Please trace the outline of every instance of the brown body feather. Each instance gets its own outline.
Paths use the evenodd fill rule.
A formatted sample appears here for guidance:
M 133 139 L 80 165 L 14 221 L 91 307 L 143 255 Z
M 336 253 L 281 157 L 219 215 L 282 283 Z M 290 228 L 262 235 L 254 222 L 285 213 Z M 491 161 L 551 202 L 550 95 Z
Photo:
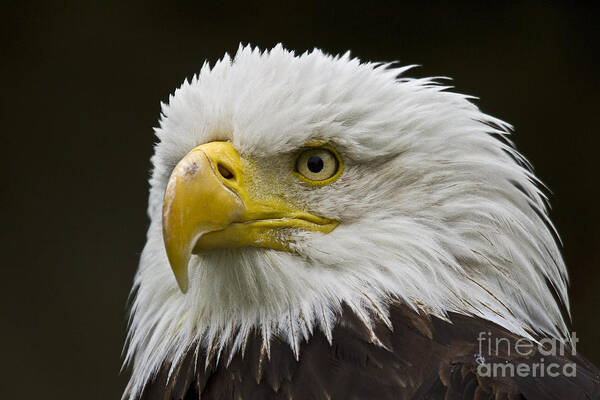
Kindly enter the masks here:
M 171 364 L 165 364 L 160 372 L 145 388 L 142 399 L 215 400 L 296 399 L 368 400 L 375 399 L 496 399 L 600 399 L 600 371 L 585 359 L 568 351 L 562 356 L 546 356 L 536 351 L 526 357 L 515 357 L 515 353 L 509 354 L 509 346 L 499 346 L 499 352 L 485 356 L 485 363 L 525 363 L 531 365 L 542 362 L 558 364 L 576 363 L 576 376 L 536 377 L 485 377 L 478 375 L 477 368 L 480 345 L 477 339 L 481 332 L 491 333 L 485 338 L 508 338 L 512 349 L 519 337 L 488 321 L 451 313 L 449 321 L 418 314 L 404 306 L 396 305 L 390 309 L 391 330 L 384 321 L 375 322 L 374 333 L 349 310 L 345 309 L 333 331 L 331 345 L 322 332 L 316 331 L 308 341 L 302 343 L 298 362 L 287 343 L 273 340 L 270 345 L 270 358 L 263 349 L 260 333 L 250 336 L 244 355 L 238 352 L 227 366 L 226 360 L 216 361 L 216 357 L 211 357 L 206 368 L 207 353 L 194 346 L 168 377 Z

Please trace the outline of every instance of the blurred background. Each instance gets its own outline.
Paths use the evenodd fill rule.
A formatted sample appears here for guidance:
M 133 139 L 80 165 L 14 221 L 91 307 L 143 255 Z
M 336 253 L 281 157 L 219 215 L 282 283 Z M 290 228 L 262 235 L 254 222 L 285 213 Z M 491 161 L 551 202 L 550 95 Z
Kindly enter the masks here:
M 183 80 L 198 72 L 205 59 L 214 62 L 226 52 L 234 53 L 241 41 L 269 48 L 279 42 L 300 53 L 317 46 L 332 54 L 350 50 L 354 56 L 370 61 L 392 61 L 423 66 L 410 72 L 411 76 L 450 76 L 457 91 L 481 98 L 475 102 L 486 112 L 514 124 L 516 147 L 532 161 L 537 174 L 551 191 L 552 217 L 564 241 L 564 253 L 570 270 L 573 328 L 580 338 L 578 350 L 600 365 L 599 318 L 600 249 L 599 176 L 600 83 L 597 24 L 600 9 L 549 2 L 487 6 L 473 3 L 438 2 L 425 5 L 384 2 L 358 7 L 352 2 L 249 3 L 185 1 L 51 2 L 5 1 L 1 17 L 3 50 L 0 64 L 3 167 L 1 200 L 4 213 L 2 234 L 2 362 L 0 398 L 91 399 L 118 399 L 127 380 L 127 372 L 119 373 L 126 330 L 126 303 L 147 229 L 146 207 L 151 154 L 160 106 Z

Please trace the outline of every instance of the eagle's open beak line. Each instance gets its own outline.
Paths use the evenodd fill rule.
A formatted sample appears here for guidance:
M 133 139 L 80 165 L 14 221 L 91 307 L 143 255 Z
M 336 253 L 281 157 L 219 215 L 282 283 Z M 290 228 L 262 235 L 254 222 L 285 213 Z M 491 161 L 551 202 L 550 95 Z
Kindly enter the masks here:
M 162 217 L 164 243 L 169 261 L 180 289 L 185 293 L 188 287 L 188 264 L 192 254 L 219 248 L 226 248 L 250 246 L 270 248 L 278 250 L 289 251 L 289 243 L 281 233 L 281 228 L 292 228 L 329 233 L 338 225 L 336 221 L 314 215 L 292 207 L 279 197 L 262 193 L 252 193 L 248 184 L 252 177 L 245 175 L 250 171 L 244 171 L 242 160 L 233 146 L 228 142 L 211 142 L 195 148 L 180 161 L 172 172 L 165 193 Z

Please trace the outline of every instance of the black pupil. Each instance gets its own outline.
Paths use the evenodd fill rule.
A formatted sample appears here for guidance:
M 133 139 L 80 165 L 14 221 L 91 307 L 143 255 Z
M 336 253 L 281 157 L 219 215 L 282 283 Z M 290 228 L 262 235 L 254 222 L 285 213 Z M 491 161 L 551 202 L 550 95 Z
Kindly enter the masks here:
M 322 170 L 324 165 L 323 160 L 318 156 L 314 155 L 309 158 L 307 162 L 307 166 L 310 171 L 314 173 L 318 173 Z

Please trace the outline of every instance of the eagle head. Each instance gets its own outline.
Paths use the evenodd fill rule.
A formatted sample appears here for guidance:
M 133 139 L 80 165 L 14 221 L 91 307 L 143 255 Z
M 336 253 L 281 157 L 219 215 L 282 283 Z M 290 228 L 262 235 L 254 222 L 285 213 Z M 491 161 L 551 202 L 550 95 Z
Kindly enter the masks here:
M 484 318 L 525 337 L 535 331 L 561 337 L 567 334 L 560 303 L 567 307 L 566 272 L 546 210 L 545 200 L 527 163 L 506 138 L 511 126 L 482 112 L 464 95 L 452 93 L 432 79 L 415 79 L 402 76 L 410 67 L 360 62 L 347 54 L 335 57 L 316 50 L 298 56 L 278 45 L 268 52 L 241 46 L 233 59 L 227 55 L 211 67 L 206 63 L 198 75 L 187 81 L 163 104 L 154 157 L 148 211 L 151 222 L 135 282 L 127 360 L 134 368 L 128 391 L 133 398 L 165 361 L 175 363 L 193 345 L 209 347 L 225 361 L 242 348 L 250 331 L 260 332 L 266 345 L 275 337 L 289 345 L 298 358 L 299 344 L 320 329 L 329 339 L 342 307 L 349 307 L 368 327 L 373 316 L 386 321 L 389 302 L 400 302 L 416 310 L 443 318 L 449 311 Z

